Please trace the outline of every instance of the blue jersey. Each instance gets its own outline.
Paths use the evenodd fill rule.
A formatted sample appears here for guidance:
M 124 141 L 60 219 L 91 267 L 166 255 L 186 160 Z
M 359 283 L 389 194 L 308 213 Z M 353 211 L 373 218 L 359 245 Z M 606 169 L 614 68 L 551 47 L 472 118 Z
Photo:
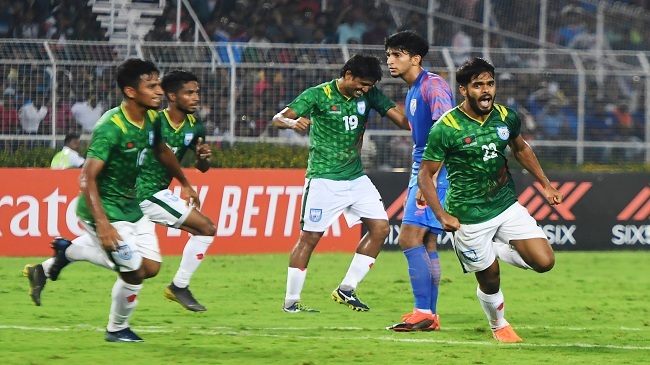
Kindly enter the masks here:
M 416 176 L 418 172 L 421 160 L 431 127 L 445 112 L 453 108 L 453 94 L 451 88 L 443 78 L 436 74 L 423 70 L 419 75 L 408 92 L 405 100 L 406 114 L 411 128 L 412 136 L 414 142 L 413 155 L 412 176 Z M 438 187 L 443 188 L 448 188 L 446 167 L 443 166 L 437 178 Z M 415 180 L 411 178 L 411 183 Z

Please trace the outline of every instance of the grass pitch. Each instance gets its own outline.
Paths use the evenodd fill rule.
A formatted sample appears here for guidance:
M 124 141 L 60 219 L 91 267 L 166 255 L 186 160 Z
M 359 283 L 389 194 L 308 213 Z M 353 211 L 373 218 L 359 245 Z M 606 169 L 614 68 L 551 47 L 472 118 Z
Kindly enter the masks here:
M 288 255 L 208 256 L 192 280 L 191 288 L 198 300 L 209 308 L 204 314 L 184 311 L 178 304 L 164 300 L 163 291 L 177 268 L 180 257 L 165 257 L 160 275 L 147 281 L 139 296 L 139 304 L 131 320 L 132 328 L 146 340 L 143 344 L 109 344 L 103 340 L 115 274 L 87 263 L 75 263 L 64 270 L 57 282 L 48 282 L 43 293 L 41 307 L 34 306 L 28 295 L 28 281 L 20 274 L 24 264 L 39 262 L 44 258 L 0 258 L 0 356 L 3 364 L 263 364 L 404 364 L 427 363 L 454 364 L 645 364 L 650 360 L 649 278 L 650 252 L 557 252 L 555 269 L 548 273 L 538 274 L 502 264 L 502 286 L 506 299 L 506 317 L 525 342 L 518 344 L 502 344 L 494 341 L 475 294 L 476 284 L 472 274 L 463 274 L 453 252 L 441 252 L 443 270 L 439 304 L 442 332 L 393 333 L 384 329 L 412 309 L 413 303 L 404 256 L 398 252 L 384 252 L 357 291 L 359 297 L 372 308 L 368 313 L 358 313 L 332 301 L 328 296 L 342 279 L 352 258 L 352 254 L 314 254 L 303 292 L 303 302 L 322 312 L 289 314 L 281 311 L 285 288 Z

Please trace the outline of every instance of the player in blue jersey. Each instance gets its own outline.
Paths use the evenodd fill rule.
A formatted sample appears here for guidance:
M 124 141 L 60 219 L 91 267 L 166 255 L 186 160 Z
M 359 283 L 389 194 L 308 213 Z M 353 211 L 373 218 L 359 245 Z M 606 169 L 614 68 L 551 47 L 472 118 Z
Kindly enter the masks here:
M 403 321 L 387 328 L 397 331 L 412 331 L 416 330 L 433 331 L 440 329 L 437 307 L 438 289 L 441 276 L 440 264 L 436 244 L 438 235 L 443 232 L 442 227 L 429 207 L 417 204 L 416 199 L 421 197 L 417 182 L 418 171 L 430 129 L 442 114 L 453 107 L 453 93 L 447 82 L 441 77 L 424 69 L 422 65 L 422 60 L 428 52 L 429 47 L 427 41 L 412 31 L 404 31 L 391 35 L 385 42 L 387 62 L 392 77 L 399 77 L 410 86 L 405 101 L 406 114 L 410 125 L 414 144 L 412 170 L 408 186 L 408 190 L 398 242 L 406 257 L 415 304 L 413 311 L 401 317 Z M 446 168 L 442 166 L 431 183 L 436 186 L 440 201 L 444 202 L 448 184 Z

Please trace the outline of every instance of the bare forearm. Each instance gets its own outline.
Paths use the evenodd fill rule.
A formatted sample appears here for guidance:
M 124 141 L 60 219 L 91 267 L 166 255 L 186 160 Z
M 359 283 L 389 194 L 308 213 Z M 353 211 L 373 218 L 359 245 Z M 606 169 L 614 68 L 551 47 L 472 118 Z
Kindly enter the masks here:
M 87 204 L 91 214 L 92 215 L 96 225 L 104 222 L 108 222 L 108 219 L 102 205 L 98 190 L 97 185 L 95 180 L 83 181 L 83 176 L 82 178 L 81 191 Z
M 514 154 L 515 159 L 540 183 L 544 187 L 551 185 L 548 179 L 544 173 L 542 168 L 537 158 L 534 153 L 530 147 L 527 147 L 519 151 Z

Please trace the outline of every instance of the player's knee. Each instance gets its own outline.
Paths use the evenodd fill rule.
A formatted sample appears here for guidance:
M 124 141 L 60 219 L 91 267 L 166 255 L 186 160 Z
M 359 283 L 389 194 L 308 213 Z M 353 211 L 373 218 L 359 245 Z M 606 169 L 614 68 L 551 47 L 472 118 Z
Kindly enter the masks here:
M 129 284 L 135 285 L 139 285 L 142 284 L 145 278 L 145 272 L 142 268 L 137 270 L 128 272 L 121 272 L 120 275 L 121 279 L 125 282 Z
M 539 259 L 533 264 L 531 266 L 536 272 L 541 273 L 547 272 L 549 271 L 554 267 L 555 261 L 554 255 L 550 255 Z
M 209 236 L 211 237 L 216 235 L 216 228 L 213 223 L 209 220 L 207 220 L 207 222 L 201 226 L 199 235 L 204 236 Z
M 373 232 L 371 232 L 375 237 L 379 237 L 382 238 L 382 241 L 389 235 L 390 231 L 390 226 L 387 221 L 382 221 L 382 223 L 378 224 L 376 224 L 373 228 Z

